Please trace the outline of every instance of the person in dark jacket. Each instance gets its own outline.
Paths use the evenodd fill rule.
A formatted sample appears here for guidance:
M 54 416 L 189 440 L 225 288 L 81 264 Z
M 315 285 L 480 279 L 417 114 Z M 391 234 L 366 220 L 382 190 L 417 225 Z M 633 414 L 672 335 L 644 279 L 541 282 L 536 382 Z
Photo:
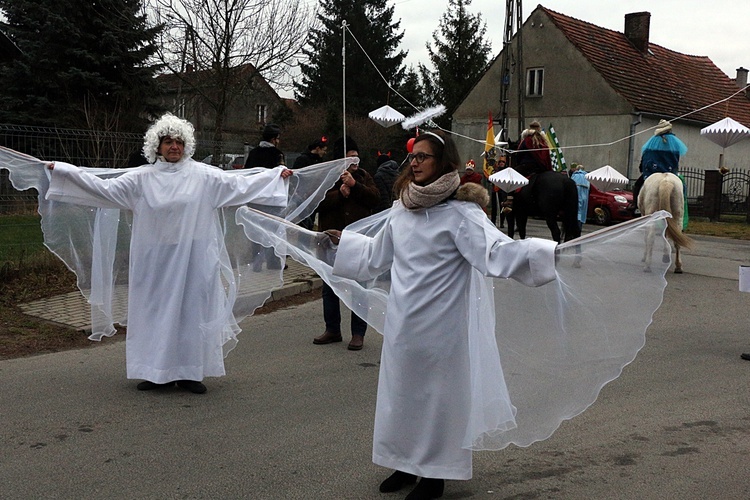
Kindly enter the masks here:
M 307 151 L 300 154 L 300 155 L 295 161 L 292 168 L 297 169 L 302 168 L 322 162 L 327 152 L 328 143 L 327 138 L 324 136 L 312 142 L 307 148 Z
M 280 128 L 274 124 L 267 124 L 263 130 L 261 140 L 258 146 L 249 151 L 245 164 L 245 168 L 253 168 L 257 167 L 274 168 L 280 165 L 285 165 L 285 158 L 283 152 L 277 147 L 280 143 Z
M 380 193 L 380 201 L 373 212 L 379 212 L 391 208 L 393 202 L 395 198 L 393 191 L 394 183 L 400 172 L 399 164 L 391 159 L 390 153 L 384 154 L 380 154 L 377 159 L 377 163 L 378 167 L 373 179 Z
M 347 225 L 371 215 L 380 201 L 380 193 L 371 175 L 355 164 L 342 174 L 340 180 L 327 192 L 325 197 L 318 207 L 318 231 L 333 230 L 343 230 Z M 324 317 L 326 328 L 325 332 L 313 340 L 313 344 L 328 344 L 342 341 L 340 302 L 332 288 L 324 283 L 322 290 Z M 362 350 L 367 323 L 363 319 L 352 313 L 351 318 L 352 339 L 348 346 L 348 350 Z M 342 138 L 334 143 L 334 157 L 338 158 L 359 156 L 358 147 L 351 138 L 346 137 L 346 149 Z
M 272 169 L 280 165 L 285 165 L 285 160 L 283 152 L 278 147 L 280 140 L 280 128 L 274 124 L 267 124 L 264 128 L 262 134 L 262 139 L 257 147 L 249 151 L 244 168 L 253 168 L 260 167 Z M 266 248 L 251 241 L 250 248 L 253 253 L 264 253 L 266 265 L 269 270 L 281 269 L 281 259 L 275 255 L 272 248 Z M 262 271 L 263 260 L 259 259 L 254 259 L 253 264 L 253 271 L 258 272 Z
M 328 139 L 324 136 L 312 142 L 307 148 L 307 151 L 302 153 L 294 162 L 292 169 L 298 169 L 317 164 L 322 162 L 327 152 L 328 146 Z M 315 212 L 299 222 L 300 226 L 310 230 L 314 229 L 315 221 Z

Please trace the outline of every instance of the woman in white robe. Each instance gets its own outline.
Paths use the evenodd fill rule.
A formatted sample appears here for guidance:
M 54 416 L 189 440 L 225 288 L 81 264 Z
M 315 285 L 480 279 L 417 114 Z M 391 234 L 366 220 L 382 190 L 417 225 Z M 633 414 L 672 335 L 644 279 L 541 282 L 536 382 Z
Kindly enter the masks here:
M 137 386 L 140 391 L 177 384 L 194 393 L 205 393 L 204 378 L 225 375 L 222 346 L 235 336 L 237 325 L 231 313 L 232 305 L 222 282 L 222 268 L 229 261 L 217 208 L 251 203 L 273 207 L 285 207 L 287 203 L 287 179 L 293 171 L 280 167 L 250 176 L 231 175 L 192 160 L 195 143 L 192 124 L 168 114 L 156 122 L 146 133 L 143 154 L 153 165 L 138 168 L 114 178 L 104 179 L 72 165 L 59 162 L 50 165 L 51 177 L 47 199 L 96 207 L 131 210 L 133 215 L 129 255 L 129 269 L 126 358 L 128 379 L 146 379 Z
M 464 447 L 472 402 L 470 369 L 469 332 L 471 269 L 476 268 L 486 276 L 511 277 L 528 285 L 537 286 L 555 279 L 554 242 L 535 239 L 510 241 L 487 218 L 480 207 L 488 202 L 486 190 L 480 186 L 466 185 L 459 190 L 458 155 L 452 140 L 440 132 L 426 132 L 416 138 L 408 167 L 395 184 L 401 200 L 394 207 L 386 225 L 372 238 L 345 230 L 341 236 L 333 268 L 334 275 L 365 281 L 390 268 L 391 284 L 387 302 L 376 409 L 373 451 L 374 463 L 397 470 L 379 486 L 382 492 L 396 491 L 423 477 L 407 499 L 437 498 L 443 494 L 444 479 L 470 479 L 472 474 L 472 451 Z M 503 426 L 514 427 L 514 409 L 505 391 Z

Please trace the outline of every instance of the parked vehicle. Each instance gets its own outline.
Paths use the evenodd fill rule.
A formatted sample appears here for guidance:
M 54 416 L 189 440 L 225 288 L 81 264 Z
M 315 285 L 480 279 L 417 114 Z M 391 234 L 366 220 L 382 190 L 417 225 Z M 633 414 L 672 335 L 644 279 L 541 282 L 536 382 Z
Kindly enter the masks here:
M 207 164 L 216 166 L 219 168 L 226 170 L 236 169 L 240 169 L 244 167 L 245 159 L 244 153 L 238 154 L 224 154 L 221 162 L 213 163 L 213 155 L 210 155 L 201 160 L 202 162 Z
M 602 225 L 606 225 L 616 222 L 626 221 L 632 219 L 636 216 L 632 192 L 626 191 L 619 189 L 604 192 L 599 190 L 592 184 L 590 187 L 587 219 L 592 220 L 597 224 Z

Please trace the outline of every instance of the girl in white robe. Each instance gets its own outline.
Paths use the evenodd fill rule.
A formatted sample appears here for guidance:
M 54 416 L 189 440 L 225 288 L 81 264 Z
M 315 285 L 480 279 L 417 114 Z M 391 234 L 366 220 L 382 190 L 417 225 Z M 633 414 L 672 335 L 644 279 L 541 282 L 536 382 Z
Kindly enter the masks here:
M 333 274 L 366 282 L 390 268 L 391 284 L 387 302 L 374 431 L 373 462 L 397 471 L 380 486 L 382 492 L 395 491 L 415 481 L 417 476 L 423 478 L 407 499 L 436 498 L 442 495 L 444 479 L 470 479 L 472 472 L 472 451 L 462 448 L 469 423 L 471 402 L 471 384 L 469 357 L 469 302 L 472 267 L 487 276 L 512 277 L 535 287 L 555 279 L 554 242 L 534 239 L 508 242 L 484 214 L 480 206 L 488 203 L 487 191 L 480 186 L 466 185 L 456 194 L 459 183 L 457 152 L 452 141 L 441 133 L 427 132 L 416 138 L 408 167 L 396 183 L 402 202 L 396 204 L 385 227 L 372 238 L 344 230 L 333 267 Z M 506 394 L 504 408 L 505 425 L 513 427 L 514 410 Z

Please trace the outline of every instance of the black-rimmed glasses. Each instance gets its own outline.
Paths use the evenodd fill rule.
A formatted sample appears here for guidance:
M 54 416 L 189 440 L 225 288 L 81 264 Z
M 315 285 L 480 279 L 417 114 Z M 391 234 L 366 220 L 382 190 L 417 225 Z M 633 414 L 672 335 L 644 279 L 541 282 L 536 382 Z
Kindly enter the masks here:
M 424 162 L 427 158 L 432 158 L 436 156 L 434 155 L 421 152 L 415 154 L 411 153 L 407 155 L 407 159 L 408 163 L 410 163 L 415 160 L 417 164 L 420 164 Z

